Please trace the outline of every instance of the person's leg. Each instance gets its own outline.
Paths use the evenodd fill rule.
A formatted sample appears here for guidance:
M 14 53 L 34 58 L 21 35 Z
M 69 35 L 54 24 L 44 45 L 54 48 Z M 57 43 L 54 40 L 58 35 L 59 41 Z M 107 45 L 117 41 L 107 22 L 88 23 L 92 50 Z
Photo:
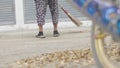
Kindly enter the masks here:
M 47 6 L 47 1 L 45 0 L 37 0 L 35 1 L 36 5 L 36 9 L 37 15 L 36 15 L 37 17 L 37 21 L 39 29 L 39 32 L 37 36 L 36 34 L 36 37 L 43 38 L 45 38 L 43 32 L 43 26 L 45 23 L 45 18 Z
M 38 38 L 45 38 L 44 34 L 43 33 L 43 25 L 39 24 L 38 27 L 39 27 L 39 31 L 38 35 L 35 36 Z
M 58 37 L 59 36 L 58 27 L 58 17 L 59 13 L 58 8 L 58 1 L 56 0 L 49 1 L 51 0 L 48 1 L 49 7 L 51 12 L 53 25 L 54 29 L 53 34 L 54 37 Z
M 58 29 L 58 23 L 53 23 L 54 31 L 57 31 Z
M 43 32 L 43 25 L 39 24 L 38 23 L 39 31 L 39 32 Z

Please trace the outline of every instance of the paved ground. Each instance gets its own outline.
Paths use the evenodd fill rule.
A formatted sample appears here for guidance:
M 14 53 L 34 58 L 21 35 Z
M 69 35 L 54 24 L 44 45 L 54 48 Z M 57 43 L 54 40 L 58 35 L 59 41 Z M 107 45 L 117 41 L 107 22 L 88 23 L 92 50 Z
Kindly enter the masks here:
M 0 32 L 0 66 L 7 64 L 8 64 L 15 61 L 16 60 L 18 60 L 24 58 L 40 55 L 40 54 L 45 53 L 56 51 L 61 51 L 65 50 L 78 49 L 87 48 L 91 47 L 90 38 L 90 29 L 92 28 L 88 27 L 71 27 L 67 28 L 60 28 L 59 30 L 61 35 L 59 36 L 61 37 L 53 37 L 52 34 L 52 29 L 44 29 L 45 33 L 44 31 L 46 37 L 45 39 L 35 38 L 35 34 L 37 34 L 37 29 L 31 30 L 20 30 L 14 31 Z

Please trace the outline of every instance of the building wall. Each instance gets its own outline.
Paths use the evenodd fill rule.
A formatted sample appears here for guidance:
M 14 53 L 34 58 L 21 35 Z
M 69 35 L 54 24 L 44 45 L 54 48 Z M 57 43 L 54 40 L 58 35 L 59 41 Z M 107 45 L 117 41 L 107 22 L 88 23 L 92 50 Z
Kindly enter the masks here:
M 16 29 L 26 29 L 33 28 L 37 28 L 36 17 L 35 5 L 34 0 L 0 0 L 0 8 L 1 6 L 0 11 L 0 30 Z M 73 7 L 65 0 L 57 0 L 59 1 L 59 5 L 60 4 L 66 9 L 73 15 L 82 21 L 84 21 L 89 20 L 81 14 L 80 11 L 77 10 Z M 59 11 L 59 18 L 60 26 L 65 27 L 74 26 L 72 22 L 70 20 L 64 13 L 60 8 Z M 48 7 L 47 12 L 46 19 L 46 23 L 45 27 L 50 27 L 49 25 L 51 22 L 51 17 L 50 12 Z M 68 23 L 69 22 L 71 23 Z

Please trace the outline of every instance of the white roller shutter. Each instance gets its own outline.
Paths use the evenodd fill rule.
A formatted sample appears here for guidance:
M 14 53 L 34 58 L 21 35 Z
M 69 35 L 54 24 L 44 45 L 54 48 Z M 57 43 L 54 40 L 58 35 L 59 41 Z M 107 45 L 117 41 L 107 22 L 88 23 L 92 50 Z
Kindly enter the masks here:
M 15 24 L 15 14 L 14 11 L 15 13 L 14 8 L 14 0 L 0 0 L 0 25 L 6 25 L 11 24 Z
M 24 7 L 25 19 L 25 23 L 35 23 L 36 21 L 36 16 L 35 5 L 34 0 L 24 0 Z M 64 8 L 68 10 L 72 15 L 75 15 L 73 16 L 80 18 L 78 17 L 83 17 L 86 19 L 88 18 L 85 18 L 80 12 L 73 7 L 65 0 L 58 0 L 60 4 L 64 6 Z M 60 9 L 59 14 L 59 19 L 60 21 L 64 21 L 69 20 L 68 18 L 60 8 L 59 11 Z M 49 9 L 47 9 L 46 22 L 51 21 L 51 17 Z

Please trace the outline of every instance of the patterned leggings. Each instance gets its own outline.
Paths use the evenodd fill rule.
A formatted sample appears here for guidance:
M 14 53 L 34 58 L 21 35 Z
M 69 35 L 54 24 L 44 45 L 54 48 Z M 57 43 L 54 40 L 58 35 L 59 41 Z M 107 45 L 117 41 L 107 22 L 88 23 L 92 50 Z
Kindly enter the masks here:
M 47 7 L 48 4 L 49 6 L 52 17 L 52 22 L 54 23 L 58 23 L 58 13 L 59 15 L 58 8 L 58 0 L 35 0 L 36 8 L 37 16 L 36 14 L 37 18 L 37 21 L 38 25 L 44 25 L 45 23 L 45 19 Z

